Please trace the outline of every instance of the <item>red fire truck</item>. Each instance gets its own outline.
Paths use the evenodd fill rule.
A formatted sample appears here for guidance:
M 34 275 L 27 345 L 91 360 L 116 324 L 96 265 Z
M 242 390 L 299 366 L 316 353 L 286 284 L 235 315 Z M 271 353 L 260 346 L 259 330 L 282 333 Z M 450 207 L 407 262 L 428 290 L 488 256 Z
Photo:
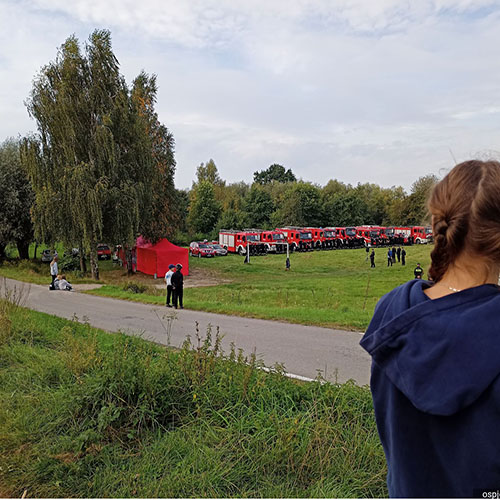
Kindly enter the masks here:
M 323 229 L 319 228 L 309 227 L 308 228 L 304 228 L 304 230 L 311 233 L 313 241 L 313 249 L 317 249 L 318 250 L 323 248 L 323 244 L 325 240 L 324 233 Z
M 387 227 L 382 230 L 388 240 L 388 245 L 402 245 L 407 243 L 407 238 L 403 230 L 408 228 Z
M 261 242 L 260 231 L 254 230 L 245 230 L 241 231 L 237 230 L 224 230 L 224 229 L 219 232 L 219 244 L 223 246 L 228 252 L 237 253 L 244 256 L 247 252 L 247 246 L 250 246 L 249 250 L 251 255 L 258 255 L 267 253 L 265 244 Z
M 383 246 L 385 238 L 382 238 L 381 234 L 381 230 L 379 227 L 371 226 L 357 226 L 356 229 L 357 236 L 363 239 L 363 243 L 365 247 L 368 246 Z
M 304 251 L 313 250 L 313 237 L 311 231 L 302 228 L 296 227 L 287 227 L 283 228 L 278 228 L 275 230 L 282 232 L 286 237 L 291 251 Z
M 416 244 L 426 244 L 434 239 L 433 238 L 431 227 L 417 226 L 410 227 L 411 233 L 412 242 Z
M 335 228 L 324 228 L 323 233 L 324 231 L 324 236 L 323 247 L 327 249 L 333 249 L 338 248 L 338 245 L 339 241 L 337 238 L 337 233 Z
M 260 234 L 261 242 L 265 244 L 267 252 L 272 253 L 286 253 L 287 247 L 287 239 L 285 235 L 282 231 L 276 230 L 272 230 L 270 231 L 262 231 Z
M 336 227 L 336 235 L 337 239 L 340 243 L 338 248 L 356 248 L 360 247 L 364 245 L 364 239 L 357 235 L 356 228 L 354 227 Z

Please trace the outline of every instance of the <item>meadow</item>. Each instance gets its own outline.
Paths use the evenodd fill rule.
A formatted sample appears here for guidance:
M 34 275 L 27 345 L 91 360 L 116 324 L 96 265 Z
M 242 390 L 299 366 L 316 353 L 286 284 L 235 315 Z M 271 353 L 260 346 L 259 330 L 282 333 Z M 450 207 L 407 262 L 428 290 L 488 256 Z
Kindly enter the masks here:
M 426 271 L 429 267 L 431 246 L 416 245 L 405 249 L 408 253 L 406 266 L 397 263 L 387 268 L 386 249 L 376 249 L 376 268 L 371 268 L 364 249 L 297 253 L 291 254 L 291 271 L 285 271 L 285 255 L 270 255 L 251 258 L 250 264 L 244 264 L 242 256 L 232 255 L 210 259 L 191 258 L 190 267 L 193 273 L 203 273 L 223 282 L 215 286 L 188 288 L 184 290 L 184 302 L 186 307 L 191 309 L 291 322 L 295 323 L 361 330 L 367 327 L 379 298 L 397 286 L 413 278 L 413 269 L 419 261 Z M 141 293 L 135 293 L 118 285 L 108 285 L 88 293 L 144 302 L 162 304 L 165 300 L 165 292 L 147 288 Z
M 217 332 L 195 332 L 180 350 L 164 348 L 141 339 L 103 332 L 76 321 L 69 321 L 24 309 L 20 298 L 10 296 L 0 301 L 0 496 L 61 497 L 387 497 L 385 457 L 377 435 L 369 389 L 350 383 L 339 385 L 319 382 L 299 383 L 286 378 L 276 366 L 271 374 L 260 370 L 261 363 L 234 348 L 228 353 L 221 352 Z
M 387 268 L 386 248 L 376 249 L 376 268 L 371 268 L 364 249 L 295 253 L 291 255 L 291 271 L 285 271 L 285 255 L 256 256 L 251 258 L 250 264 L 244 264 L 240 255 L 230 255 L 213 259 L 190 258 L 190 269 L 193 277 L 186 278 L 187 285 L 201 275 L 217 285 L 211 286 L 195 286 L 184 290 L 185 307 L 191 309 L 328 327 L 362 330 L 367 327 L 376 304 L 380 297 L 397 286 L 413 278 L 413 269 L 418 261 L 426 271 L 429 266 L 431 245 L 416 245 L 407 248 L 407 266 L 397 263 Z M 131 278 L 109 261 L 100 261 L 102 288 L 85 292 L 94 294 L 147 303 L 163 304 L 165 300 L 165 290 L 156 288 L 164 281 L 139 274 Z M 0 275 L 41 284 L 48 283 L 48 265 L 33 261 L 23 262 L 12 261 L 0 267 Z M 69 273 L 69 280 L 73 283 L 92 283 L 92 279 L 77 273 Z

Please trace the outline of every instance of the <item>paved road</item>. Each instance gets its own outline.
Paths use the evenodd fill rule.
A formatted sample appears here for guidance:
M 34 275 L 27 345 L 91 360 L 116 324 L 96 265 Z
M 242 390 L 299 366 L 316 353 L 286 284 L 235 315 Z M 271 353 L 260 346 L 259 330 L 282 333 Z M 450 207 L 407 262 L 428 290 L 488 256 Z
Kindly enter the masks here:
M 222 344 L 225 351 L 229 352 L 231 342 L 249 354 L 255 349 L 258 356 L 268 367 L 281 362 L 288 373 L 307 378 L 316 378 L 319 369 L 326 380 L 342 382 L 352 378 L 360 385 L 369 384 L 370 358 L 359 345 L 360 333 L 311 326 L 307 326 L 187 310 L 178 310 L 73 292 L 49 291 L 47 286 L 31 285 L 8 279 L 6 283 L 8 288 L 29 288 L 29 294 L 25 305 L 32 309 L 70 319 L 75 315 L 81 320 L 86 317 L 91 325 L 112 332 L 121 331 L 163 344 L 167 344 L 167 331 L 170 330 L 170 345 L 180 346 L 188 334 L 194 337 L 196 322 L 202 334 L 210 323 L 214 329 L 218 326 L 224 337 Z M 1 279 L 0 288 L 4 285 Z

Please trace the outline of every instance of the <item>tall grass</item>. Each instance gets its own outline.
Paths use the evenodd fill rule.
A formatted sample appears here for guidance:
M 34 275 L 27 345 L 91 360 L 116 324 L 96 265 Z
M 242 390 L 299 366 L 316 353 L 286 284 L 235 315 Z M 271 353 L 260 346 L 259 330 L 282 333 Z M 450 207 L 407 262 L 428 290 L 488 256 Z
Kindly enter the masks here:
M 193 337 L 187 339 L 180 351 L 164 348 L 133 337 L 106 334 L 89 326 L 29 311 L 1 298 L 0 311 L 9 323 L 10 334 L 0 341 L 0 481 L 4 494 L 49 497 L 362 497 L 385 496 L 385 463 L 375 426 L 369 390 L 353 384 L 298 383 L 286 378 L 279 366 L 267 373 L 259 369 L 261 361 L 233 347 L 228 354 L 221 351 L 219 332 L 209 329 L 201 334 L 194 325 Z

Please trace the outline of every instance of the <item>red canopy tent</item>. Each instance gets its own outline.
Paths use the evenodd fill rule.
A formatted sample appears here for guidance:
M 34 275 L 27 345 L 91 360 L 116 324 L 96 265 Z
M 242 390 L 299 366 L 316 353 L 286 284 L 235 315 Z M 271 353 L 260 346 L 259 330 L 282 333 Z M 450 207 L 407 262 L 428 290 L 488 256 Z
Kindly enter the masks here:
M 184 276 L 189 275 L 189 262 L 188 249 L 176 246 L 166 239 L 162 239 L 154 245 L 140 237 L 136 240 L 137 264 L 137 270 L 146 274 L 155 275 L 158 277 L 164 276 L 168 270 L 170 263 L 175 265 L 179 263 L 183 266 L 181 271 Z

